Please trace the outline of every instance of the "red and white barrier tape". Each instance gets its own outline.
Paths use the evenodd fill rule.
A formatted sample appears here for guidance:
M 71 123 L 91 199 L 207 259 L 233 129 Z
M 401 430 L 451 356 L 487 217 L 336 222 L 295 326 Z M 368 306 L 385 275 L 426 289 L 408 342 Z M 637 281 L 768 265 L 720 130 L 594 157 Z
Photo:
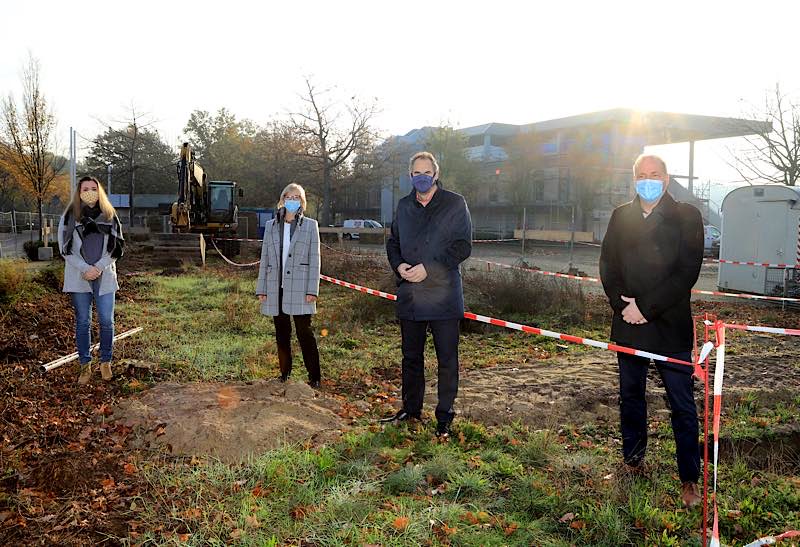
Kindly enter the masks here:
M 469 258 L 471 260 L 497 266 L 502 268 L 519 270 L 541 275 L 570 279 L 580 281 L 596 283 L 600 283 L 600 279 L 595 277 L 581 276 L 567 274 L 555 272 L 512 265 L 490 261 L 474 258 Z
M 324 275 L 320 275 L 321 279 L 344 287 L 359 291 L 364 293 L 394 301 L 397 301 L 397 296 L 393 294 L 380 291 L 340 280 Z
M 697 294 L 702 294 L 714 296 L 729 297 L 757 300 L 789 302 L 800 302 L 800 298 L 782 297 L 760 295 L 756 295 L 715 291 L 708 291 L 696 289 L 692 289 L 692 293 Z
M 697 373 L 698 363 L 702 362 L 713 348 L 713 344 L 709 343 L 704 346 L 697 363 L 693 363 L 645 351 L 596 340 L 569 335 L 498 319 L 469 312 L 464 312 L 464 318 L 471 320 L 481 322 L 538 335 L 553 338 L 572 343 L 589 346 L 616 352 L 624 353 L 661 361 L 690 366 L 694 368 Z M 324 275 L 320 275 L 321 279 L 338 285 L 372 295 L 394 301 L 398 300 L 396 295 L 361 286 Z
M 724 323 L 724 327 L 732 329 L 749 331 L 775 334 L 793 336 L 800 336 L 800 329 L 785 328 L 781 327 L 758 326 Z
M 714 263 L 747 266 L 754 266 L 776 268 L 793 269 L 797 268 L 800 269 L 800 264 L 765 263 L 749 261 L 739 261 L 723 259 L 703 259 L 707 263 Z
M 574 280 L 583 282 L 598 283 L 602 283 L 599 278 L 588 276 L 579 276 L 561 273 L 522 267 L 495 262 L 474 258 L 469 258 L 472 260 L 498 266 L 503 268 L 516 269 L 537 274 Z M 691 289 L 692 294 L 701 294 L 713 296 L 772 301 L 791 302 L 800 302 L 800 298 L 781 297 L 757 295 L 732 293 L 717 291 L 709 291 L 697 289 Z
M 766 545 L 773 545 L 782 540 L 795 537 L 800 537 L 800 531 L 792 530 L 776 536 L 769 536 L 761 538 L 744 546 L 745 547 L 760 547 Z

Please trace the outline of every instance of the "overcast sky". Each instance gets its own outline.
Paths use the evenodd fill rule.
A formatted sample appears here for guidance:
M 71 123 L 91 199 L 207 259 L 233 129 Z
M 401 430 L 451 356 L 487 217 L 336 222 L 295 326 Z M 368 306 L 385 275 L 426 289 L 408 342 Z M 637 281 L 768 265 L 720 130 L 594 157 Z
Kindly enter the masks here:
M 19 92 L 19 71 L 29 52 L 41 61 L 43 88 L 56 110 L 65 149 L 70 125 L 86 136 L 96 135 L 102 127 L 98 120 L 123 119 L 130 103 L 149 113 L 164 137 L 177 146 L 191 110 L 227 108 L 237 115 L 261 123 L 297 108 L 304 76 L 311 76 L 320 87 L 335 86 L 342 96 L 376 97 L 382 111 L 376 122 L 385 135 L 404 133 L 413 128 L 446 122 L 461 127 L 491 122 L 524 123 L 619 107 L 738 117 L 762 103 L 765 91 L 779 82 L 787 93 L 800 94 L 795 28 L 800 10 L 799 1 L 579 1 L 537 2 L 501 1 L 341 1 L 249 2 L 237 1 L 46 2 L 32 0 L 11 2 L 2 7 L 3 30 L 0 34 L 0 93 Z M 695 171 L 701 180 L 730 181 L 739 177 L 725 165 L 727 143 L 698 144 Z M 688 146 L 674 145 L 657 149 L 666 156 L 673 174 L 688 171 Z

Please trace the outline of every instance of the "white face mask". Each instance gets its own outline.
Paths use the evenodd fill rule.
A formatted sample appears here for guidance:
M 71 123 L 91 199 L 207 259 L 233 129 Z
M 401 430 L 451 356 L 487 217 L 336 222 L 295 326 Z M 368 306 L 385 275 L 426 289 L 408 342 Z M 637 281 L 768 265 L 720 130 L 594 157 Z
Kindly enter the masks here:
M 80 197 L 81 201 L 90 207 L 92 207 L 98 202 L 99 198 L 99 192 L 96 190 L 85 190 L 80 193 Z

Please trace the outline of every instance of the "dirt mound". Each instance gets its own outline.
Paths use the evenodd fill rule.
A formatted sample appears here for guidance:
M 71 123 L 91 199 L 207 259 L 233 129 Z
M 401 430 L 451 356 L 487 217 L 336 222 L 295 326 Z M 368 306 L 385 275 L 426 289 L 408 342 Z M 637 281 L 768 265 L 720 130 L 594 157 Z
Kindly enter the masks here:
M 274 448 L 282 444 L 302 441 L 323 442 L 337 435 L 345 427 L 345 423 L 334 411 L 340 409 L 341 403 L 301 383 L 280 383 L 277 379 L 232 384 L 202 383 L 177 384 L 171 383 L 159 384 L 138 397 L 122 401 L 114 410 L 115 419 L 133 430 L 133 446 L 162 446 L 174 454 L 213 456 L 227 462 L 234 462 Z

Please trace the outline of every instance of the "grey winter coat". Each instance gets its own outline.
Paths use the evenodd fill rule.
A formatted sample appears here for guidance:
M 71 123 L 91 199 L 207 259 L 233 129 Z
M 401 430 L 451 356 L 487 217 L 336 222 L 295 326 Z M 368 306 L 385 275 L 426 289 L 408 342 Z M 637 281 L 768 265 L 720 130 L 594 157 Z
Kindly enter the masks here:
M 93 266 L 101 270 L 99 296 L 119 290 L 115 261 L 108 249 L 108 238 L 113 236 L 105 235 L 103 245 L 103 254 L 99 261 L 93 265 L 87 264 L 81 254 L 82 241 L 77 228 L 73 229 L 72 245 L 69 253 L 65 254 L 64 229 L 65 218 L 63 214 L 60 219 L 58 230 L 58 241 L 60 251 L 65 261 L 63 293 L 93 293 L 91 284 L 81 276 Z
M 320 269 L 320 241 L 317 221 L 300 215 L 290 241 L 290 246 L 286 263 L 281 269 L 281 249 L 283 234 L 282 220 L 276 219 L 268 221 L 265 226 L 258 280 L 257 279 L 256 295 L 266 295 L 267 299 L 261 306 L 261 313 L 270 316 L 279 315 L 278 301 L 282 278 L 284 279 L 283 288 L 282 311 L 289 315 L 303 315 L 316 313 L 316 302 L 306 303 L 306 295 L 319 295 Z

